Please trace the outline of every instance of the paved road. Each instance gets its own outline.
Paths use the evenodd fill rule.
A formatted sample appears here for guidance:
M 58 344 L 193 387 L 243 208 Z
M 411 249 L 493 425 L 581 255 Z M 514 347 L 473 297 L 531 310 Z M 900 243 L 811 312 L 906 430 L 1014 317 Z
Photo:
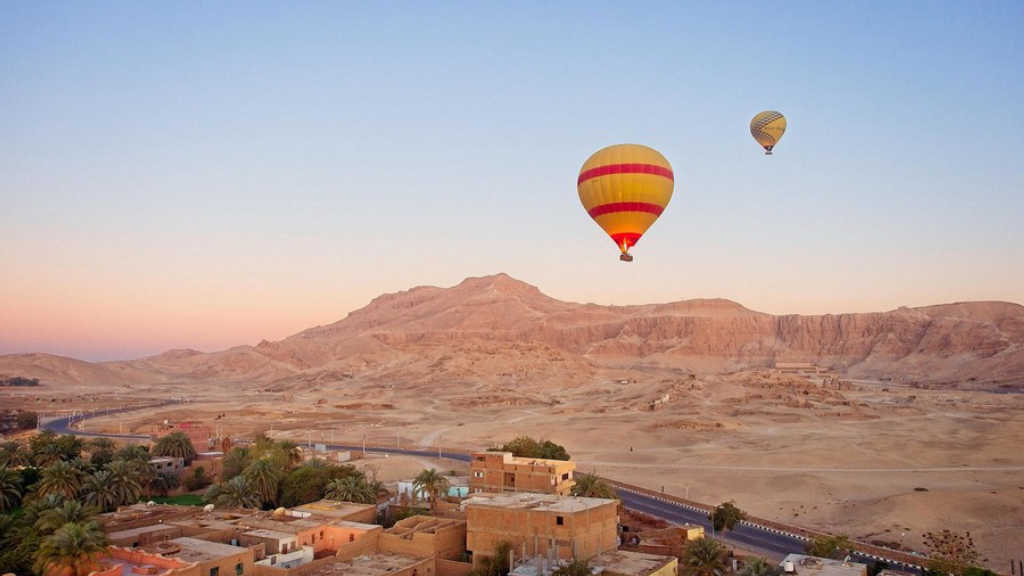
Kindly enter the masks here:
M 745 524 L 718 536 L 722 540 L 769 555 L 782 556 L 791 553 L 803 553 L 805 541 L 799 537 L 760 527 Z M 708 533 L 712 529 L 705 512 L 687 507 L 675 502 L 619 489 L 618 494 L 626 508 L 646 513 L 673 523 L 702 525 Z M 117 439 L 148 439 L 147 436 L 89 433 L 71 429 L 69 425 L 71 417 L 46 422 L 44 427 L 58 433 Z M 437 458 L 440 453 L 436 450 L 367 447 L 367 452 L 431 458 Z M 467 453 L 440 451 L 441 458 L 465 462 L 471 461 Z M 336 450 L 362 451 L 362 445 L 326 444 L 327 449 Z M 93 416 L 109 415 L 136 409 L 138 407 L 113 409 L 96 412 Z M 867 561 L 871 559 L 857 553 L 854 560 Z M 907 566 L 901 567 L 907 570 L 920 571 Z
M 148 441 L 152 438 L 147 435 L 119 434 L 89 432 L 73 429 L 71 425 L 73 421 L 81 421 L 89 418 L 105 416 L 133 411 L 142 409 L 159 407 L 179 403 L 174 401 L 166 402 L 143 406 L 131 406 L 107 409 L 88 412 L 82 416 L 67 416 L 47 421 L 40 426 L 44 429 L 50 430 L 58 434 L 72 434 L 85 437 L 99 437 L 122 440 Z

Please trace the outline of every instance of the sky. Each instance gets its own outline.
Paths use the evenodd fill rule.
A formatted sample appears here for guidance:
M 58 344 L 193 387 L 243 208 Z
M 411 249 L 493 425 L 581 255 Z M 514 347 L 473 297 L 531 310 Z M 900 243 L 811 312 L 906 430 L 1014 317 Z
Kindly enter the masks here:
M 305 328 L 335 321 L 379 295 L 421 285 L 453 286 L 466 277 L 506 272 L 560 299 L 618 305 L 721 296 L 765 312 L 810 314 L 872 311 L 964 300 L 1024 300 L 1024 2 L 652 2 L 419 2 L 166 2 L 6 2 L 0 18 L 0 354 L 39 351 L 95 360 L 130 358 L 181 347 L 209 350 L 282 338 Z M 582 209 L 574 184 L 580 167 L 594 150 L 625 141 L 661 150 L 674 167 L 676 191 L 666 211 L 622 263 L 615 246 Z M 749 119 L 764 108 L 780 110 L 789 126 L 773 157 L 764 156 L 748 132 Z

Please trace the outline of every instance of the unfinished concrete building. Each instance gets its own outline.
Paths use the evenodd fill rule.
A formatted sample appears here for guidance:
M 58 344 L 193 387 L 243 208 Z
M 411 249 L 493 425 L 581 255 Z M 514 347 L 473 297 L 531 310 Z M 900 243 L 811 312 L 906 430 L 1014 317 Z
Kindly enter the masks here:
M 471 456 L 469 485 L 471 493 L 527 492 L 568 495 L 575 483 L 573 479 L 575 463 L 568 461 L 515 457 L 511 452 L 477 452 Z
M 492 556 L 498 543 L 507 541 L 512 547 L 513 555 L 518 558 L 543 557 L 552 561 L 578 559 L 585 560 L 618 547 L 618 504 L 616 500 L 545 494 L 513 493 L 509 494 L 476 494 L 462 503 L 467 516 L 467 550 L 472 553 L 474 565 L 479 565 L 481 557 Z

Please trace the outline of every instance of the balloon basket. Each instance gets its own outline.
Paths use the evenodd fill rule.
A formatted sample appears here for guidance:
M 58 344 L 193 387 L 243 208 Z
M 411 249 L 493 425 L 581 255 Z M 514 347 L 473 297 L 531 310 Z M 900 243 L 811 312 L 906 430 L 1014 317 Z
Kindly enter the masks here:
M 629 254 L 623 253 L 624 254 L 620 254 L 619 260 L 626 262 L 631 262 L 633 261 L 633 257 Z

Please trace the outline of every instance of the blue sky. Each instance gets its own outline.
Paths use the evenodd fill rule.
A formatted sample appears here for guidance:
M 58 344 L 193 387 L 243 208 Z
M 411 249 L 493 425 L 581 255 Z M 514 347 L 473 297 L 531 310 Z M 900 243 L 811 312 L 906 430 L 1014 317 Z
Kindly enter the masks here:
M 307 3 L 292 5 L 249 2 L 197 3 L 9 3 L 0 18 L 0 261 L 6 277 L 0 295 L 0 353 L 43 350 L 89 358 L 124 358 L 180 345 L 208 349 L 275 338 L 338 319 L 380 293 L 422 284 L 451 285 L 468 276 L 505 271 L 563 299 L 621 304 L 699 297 L 728 297 L 769 313 L 816 313 L 877 310 L 958 300 L 997 299 L 1024 302 L 1024 112 L 1024 3 L 673 3 Z M 574 179 L 586 156 L 605 145 L 638 142 L 660 149 L 676 170 L 675 196 L 663 216 L 633 250 L 637 261 L 627 265 L 578 203 Z M 762 155 L 747 130 L 750 116 L 766 108 L 786 113 L 790 125 L 773 158 Z

